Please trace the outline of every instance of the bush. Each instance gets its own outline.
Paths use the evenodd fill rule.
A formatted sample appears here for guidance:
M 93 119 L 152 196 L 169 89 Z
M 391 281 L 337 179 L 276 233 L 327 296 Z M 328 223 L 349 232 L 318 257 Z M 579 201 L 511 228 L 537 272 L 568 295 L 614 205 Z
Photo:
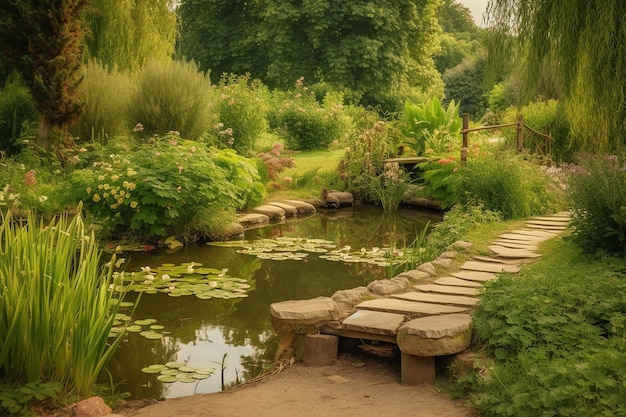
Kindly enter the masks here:
M 542 214 L 555 210 L 559 202 L 559 198 L 556 187 L 551 187 L 551 181 L 538 167 L 517 157 L 511 156 L 506 153 L 499 153 L 468 160 L 467 166 L 459 168 L 457 188 L 458 194 L 458 201 L 463 205 L 481 204 L 486 210 L 499 212 L 504 219 L 515 219 Z
M 129 135 L 136 122 L 129 119 L 130 101 L 135 93 L 135 87 L 131 78 L 114 70 L 109 70 L 92 60 L 85 66 L 83 80 L 81 86 L 80 98 L 84 105 L 84 111 L 78 119 L 70 128 L 70 132 L 75 136 L 80 137 L 83 141 L 96 140 L 102 143 L 106 143 L 108 138 L 120 135 Z
M 457 183 L 456 174 L 458 167 L 453 158 L 441 158 L 434 162 L 426 162 L 418 164 L 418 166 L 422 172 L 421 177 L 424 181 L 423 188 L 420 193 L 426 197 L 431 197 L 439 201 L 442 209 L 447 209 L 457 202 Z
M 194 222 L 202 209 L 205 216 L 208 210 L 217 213 L 239 209 L 259 202 L 264 197 L 264 186 L 259 180 L 255 164 L 230 150 L 219 151 L 207 148 L 199 142 L 181 140 L 178 136 L 170 135 L 155 139 L 153 144 L 138 146 L 118 154 L 112 154 L 93 164 L 90 169 L 78 170 L 71 175 L 65 198 L 68 202 L 84 201 L 84 208 L 97 219 L 103 222 L 104 232 L 116 236 L 123 236 L 133 232 L 143 238 L 171 235 L 178 235 L 183 231 L 189 234 L 188 224 Z M 209 236 L 211 231 L 196 230 L 193 234 Z
M 131 103 L 130 117 L 133 123 L 139 123 L 143 126 L 137 129 L 139 136 L 145 138 L 156 134 L 160 135 L 172 131 L 178 131 L 184 137 L 199 140 L 215 123 L 210 114 L 211 92 L 211 85 L 208 76 L 199 71 L 195 63 L 175 61 L 166 66 L 156 63 L 147 64 L 138 75 L 138 86 Z
M 332 103 L 328 106 L 322 106 L 315 100 L 315 94 L 302 85 L 302 78 L 296 85 L 296 92 L 271 111 L 269 115 L 270 127 L 278 132 L 284 139 L 287 148 L 293 150 L 304 150 L 327 149 L 333 141 L 342 139 L 343 134 L 341 113 L 343 105 L 336 103 Z
M 224 75 L 218 87 L 219 99 L 216 100 L 216 108 L 220 118 L 215 126 L 215 132 L 219 145 L 224 148 L 231 147 L 242 155 L 250 156 L 254 151 L 257 139 L 267 128 L 267 119 L 268 105 L 265 100 L 269 95 L 267 88 L 258 81 L 252 81 L 249 76 Z
M 608 155 L 585 155 L 581 160 L 581 166 L 571 166 L 568 182 L 568 192 L 569 202 L 573 211 L 572 223 L 574 227 L 573 236 L 578 245 L 589 252 L 604 252 L 622 256 L 626 255 L 626 160 L 624 156 Z
M 14 75 L 8 79 L 4 87 L 0 92 L 0 153 L 4 152 L 9 156 L 18 154 L 21 148 L 19 141 L 23 134 L 24 125 L 30 122 L 36 122 L 38 115 L 35 106 L 28 89 L 24 86 L 19 78 Z

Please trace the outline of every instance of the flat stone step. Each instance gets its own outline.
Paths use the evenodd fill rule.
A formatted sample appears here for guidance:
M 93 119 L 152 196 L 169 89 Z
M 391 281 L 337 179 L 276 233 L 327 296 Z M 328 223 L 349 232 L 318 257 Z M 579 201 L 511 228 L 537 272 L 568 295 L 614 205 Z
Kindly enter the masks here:
M 271 221 L 280 221 L 284 220 L 286 216 L 285 212 L 282 208 L 268 204 L 264 204 L 256 207 L 250 210 L 253 212 L 263 214 L 269 217 Z
M 485 272 L 498 273 L 503 272 L 516 273 L 520 271 L 519 266 L 513 265 L 491 263 L 489 262 L 467 261 L 459 267 L 462 269 L 467 270 Z
M 497 245 L 489 245 L 489 249 L 495 254 L 500 257 L 504 258 L 517 259 L 533 259 L 541 257 L 541 255 L 537 253 L 528 250 L 509 248 L 503 246 Z
M 434 316 L 415 319 L 404 324 L 398 331 L 398 345 L 401 351 L 404 353 L 422 357 L 430 357 L 454 354 L 465 350 L 471 344 L 472 328 L 472 317 L 468 314 L 452 314 L 448 315 Z
M 400 299 L 393 297 L 364 301 L 356 306 L 357 309 L 372 310 L 401 314 L 408 316 L 424 316 L 442 314 L 459 313 L 467 311 L 468 308 L 456 307 L 440 304 L 434 304 L 427 302 L 418 302 Z
M 478 298 L 464 296 L 446 295 L 417 292 L 407 292 L 409 293 L 395 294 L 390 297 L 395 298 L 418 302 L 454 305 L 460 306 L 473 307 L 478 302 Z
M 497 258 L 489 256 L 477 255 L 472 255 L 471 258 L 472 259 L 476 261 L 501 264 L 515 265 L 519 265 L 520 261 L 515 261 Z
M 284 200 L 284 203 L 287 204 L 291 205 L 297 208 L 298 210 L 298 214 L 309 214 L 317 212 L 315 206 L 309 203 L 303 201 L 297 200 Z
M 567 224 L 561 221 L 547 220 L 534 220 L 530 219 L 532 220 L 528 220 L 524 223 L 528 226 L 532 225 L 547 226 L 551 226 L 561 228 L 567 228 Z
M 468 287 L 451 286 L 438 284 L 425 284 L 421 285 L 415 285 L 413 288 L 419 291 L 430 293 L 431 292 L 445 294 L 453 295 L 457 295 L 476 296 L 478 291 L 477 289 Z
M 342 322 L 342 327 L 348 330 L 359 332 L 370 333 L 385 335 L 395 335 L 400 326 L 405 320 L 405 316 L 401 314 L 386 312 L 366 310 L 358 310 Z
M 530 228 L 542 230 L 561 231 L 563 231 L 567 229 L 567 227 L 556 226 L 544 225 L 531 224 L 527 224 L 527 227 Z
M 280 208 L 284 210 L 286 216 L 288 217 L 292 217 L 297 215 L 298 214 L 298 210 L 295 206 L 279 202 L 267 202 L 267 205 L 275 206 Z
M 261 227 L 269 224 L 269 218 L 267 215 L 258 213 L 250 213 L 239 216 L 236 221 L 244 227 L 244 228 Z
M 435 282 L 436 284 L 453 286 L 466 287 L 475 288 L 477 289 L 485 287 L 479 282 L 477 282 L 454 277 L 451 276 L 439 277 Z
M 556 215 L 554 216 L 537 216 L 530 219 L 531 220 L 532 220 L 555 221 L 565 223 L 569 223 L 570 220 L 571 222 L 571 218 L 569 215 L 565 215 L 561 216 Z
M 464 270 L 451 273 L 449 274 L 454 277 L 466 280 L 481 282 L 491 281 L 497 279 L 497 276 L 493 273 L 489 272 L 477 271 Z
M 534 236 L 529 235 L 512 233 L 505 233 L 499 236 L 500 239 L 505 239 L 536 244 L 540 243 L 550 238 L 546 237 Z
M 496 239 L 490 242 L 490 243 L 510 248 L 514 249 L 518 249 L 530 251 L 534 251 L 538 249 L 537 244 L 533 243 L 528 243 L 521 241 L 517 240 L 501 239 Z
M 539 237 L 543 237 L 550 238 L 555 236 L 559 233 L 555 231 L 551 231 L 536 229 L 517 229 L 509 232 L 510 233 L 526 235 L 534 236 Z

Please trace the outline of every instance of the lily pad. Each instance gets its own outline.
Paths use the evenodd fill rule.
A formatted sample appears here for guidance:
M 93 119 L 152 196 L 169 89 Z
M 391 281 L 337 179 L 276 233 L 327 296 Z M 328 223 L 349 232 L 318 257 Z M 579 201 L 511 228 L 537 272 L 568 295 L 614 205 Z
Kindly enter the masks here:
M 157 369 L 154 369 L 149 367 L 145 367 L 141 369 L 142 372 L 152 374 L 160 373 L 161 371 Z
M 191 367 L 187 366 L 182 366 L 178 368 L 179 371 L 184 372 L 189 372 L 191 373 L 196 371 L 196 368 Z
M 186 365 L 185 363 L 181 362 L 168 362 L 164 365 L 167 366 L 169 368 L 179 368 Z
M 162 375 L 164 374 L 157 376 L 157 380 L 162 381 L 160 382 L 170 383 L 177 382 L 178 380 L 178 378 L 176 376 L 172 375 Z
M 187 376 L 189 377 L 178 377 L 178 382 L 187 383 L 191 383 L 196 382 L 196 379 L 191 376 Z
M 139 325 L 131 325 L 126 328 L 126 330 L 129 332 L 137 332 L 137 333 L 142 331 L 142 327 Z

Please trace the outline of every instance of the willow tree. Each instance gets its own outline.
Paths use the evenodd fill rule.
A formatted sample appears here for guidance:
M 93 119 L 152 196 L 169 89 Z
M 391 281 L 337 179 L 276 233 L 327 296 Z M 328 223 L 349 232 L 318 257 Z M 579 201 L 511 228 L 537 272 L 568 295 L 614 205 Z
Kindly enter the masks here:
M 137 70 L 149 61 L 167 62 L 173 58 L 178 31 L 177 26 L 177 17 L 175 11 L 175 0 L 138 0 L 130 1 L 108 0 L 91 0 L 84 19 L 90 31 L 86 39 L 88 55 L 106 67 L 115 68 L 119 70 Z
M 562 110 L 570 122 L 572 138 L 583 151 L 609 151 L 624 145 L 626 141 L 626 2 L 622 0 L 570 0 L 561 2 L 550 0 L 490 0 L 487 11 L 487 23 L 496 35 L 496 48 L 492 49 L 491 62 L 503 62 L 501 52 L 511 52 L 516 47 L 524 58 L 525 85 L 528 92 L 532 92 L 532 88 L 548 66 L 554 72 L 562 90 Z
M 38 145 L 46 150 L 53 146 L 58 132 L 70 124 L 80 113 L 82 109 L 78 98 L 78 90 L 81 80 L 79 72 L 83 55 L 84 45 L 83 40 L 84 28 L 80 17 L 87 0 L 1 0 L 0 5 L 0 40 L 1 52 L 8 67 L 20 73 L 24 81 L 29 88 L 40 116 L 37 138 Z

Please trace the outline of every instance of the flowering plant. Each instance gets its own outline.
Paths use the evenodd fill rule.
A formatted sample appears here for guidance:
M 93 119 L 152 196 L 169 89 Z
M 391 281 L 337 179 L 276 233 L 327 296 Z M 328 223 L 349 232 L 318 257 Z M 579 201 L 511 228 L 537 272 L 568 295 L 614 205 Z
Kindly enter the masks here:
M 69 179 L 70 188 L 67 192 L 68 201 L 83 200 L 85 209 L 102 222 L 106 230 L 115 235 L 133 231 L 144 236 L 162 236 L 176 233 L 194 220 L 201 208 L 212 207 L 217 211 L 241 209 L 262 199 L 264 191 L 254 164 L 231 150 L 220 151 L 209 149 L 197 142 L 183 140 L 174 133 L 155 139 L 153 144 L 137 146 L 122 153 L 113 153 L 94 163 L 90 168 L 75 171 Z
M 295 162 L 294 158 L 280 156 L 284 148 L 281 143 L 275 143 L 270 151 L 258 153 L 257 156 L 264 165 L 267 171 L 267 175 L 273 188 L 279 189 L 282 185 L 279 181 L 279 174 L 286 168 L 290 168 L 295 167 Z M 283 183 L 291 183 L 292 179 L 289 177 L 283 177 Z

